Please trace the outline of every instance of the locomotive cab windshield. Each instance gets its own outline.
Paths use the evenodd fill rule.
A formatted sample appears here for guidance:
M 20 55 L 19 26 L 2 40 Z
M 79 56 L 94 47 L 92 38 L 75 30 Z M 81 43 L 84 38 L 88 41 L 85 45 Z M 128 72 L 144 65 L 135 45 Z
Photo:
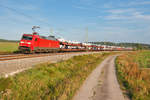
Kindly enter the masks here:
M 23 35 L 22 40 L 32 40 L 32 36 Z

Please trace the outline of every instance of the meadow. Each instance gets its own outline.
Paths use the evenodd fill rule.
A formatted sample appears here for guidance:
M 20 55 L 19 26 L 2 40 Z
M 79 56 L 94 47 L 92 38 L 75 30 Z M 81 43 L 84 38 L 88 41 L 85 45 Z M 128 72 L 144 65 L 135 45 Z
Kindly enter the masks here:
M 122 90 L 123 90 L 125 95 L 126 95 L 132 100 L 150 100 L 150 69 L 150 51 L 134 51 L 136 52 L 131 52 L 124 54 L 120 56 L 116 59 L 116 64 L 117 74 L 119 82 L 121 85 Z
M 20 45 L 16 42 L 0 42 L 0 54 L 3 54 L 12 53 L 18 50 L 18 46 Z
M 92 71 L 101 62 L 108 56 L 113 53 L 101 53 L 97 54 L 92 54 L 88 55 L 76 56 L 70 59 L 65 61 L 61 61 L 57 63 L 46 63 L 34 66 L 34 68 L 27 70 L 16 75 L 8 78 L 1 78 L 0 81 L 0 97 L 1 99 L 12 100 L 58 100 L 70 100 L 86 78 Z

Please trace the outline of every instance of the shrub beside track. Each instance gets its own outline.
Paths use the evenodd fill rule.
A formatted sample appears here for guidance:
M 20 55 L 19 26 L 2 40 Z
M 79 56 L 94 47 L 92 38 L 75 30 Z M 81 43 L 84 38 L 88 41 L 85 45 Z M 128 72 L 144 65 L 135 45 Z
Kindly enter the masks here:
M 53 64 L 47 63 L 41 64 L 34 67 L 34 68 L 18 74 L 14 76 L 8 78 L 4 78 L 0 79 L 0 98 L 4 99 L 8 99 L 13 100 L 11 99 L 20 100 L 26 99 L 37 100 L 41 99 L 48 100 L 67 100 L 71 99 L 74 94 L 86 78 L 92 71 L 101 61 L 112 53 L 101 53 L 97 54 L 93 54 L 80 56 L 76 56 L 66 61 L 61 61 L 58 63 Z

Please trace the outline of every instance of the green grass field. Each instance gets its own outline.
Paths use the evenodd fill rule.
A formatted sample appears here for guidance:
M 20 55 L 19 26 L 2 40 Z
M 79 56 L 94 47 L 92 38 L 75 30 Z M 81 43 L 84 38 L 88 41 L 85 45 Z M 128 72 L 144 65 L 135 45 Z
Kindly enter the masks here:
M 3 54 L 7 53 L 10 53 L 14 52 L 18 50 L 18 43 L 14 42 L 0 42 L 0 54 L 1 54 L 5 53 Z
M 137 63 L 140 68 L 150 68 L 150 51 L 144 51 L 140 52 L 140 51 L 136 53 L 137 54 L 132 56 L 132 57 L 136 63 Z
M 150 51 L 135 51 L 137 52 L 132 52 L 124 54 L 120 56 L 116 59 L 117 72 L 118 78 L 122 88 L 125 92 L 124 93 L 129 96 L 131 100 L 150 100 L 150 69 Z
M 66 61 L 61 61 L 58 63 L 52 64 L 46 63 L 38 65 L 33 68 L 12 77 L 0 79 L 0 98 L 8 100 L 70 100 L 83 82 L 86 78 L 99 63 L 105 58 L 111 54 L 112 53 L 98 53 L 100 54 L 95 54 L 80 56 L 76 56 Z

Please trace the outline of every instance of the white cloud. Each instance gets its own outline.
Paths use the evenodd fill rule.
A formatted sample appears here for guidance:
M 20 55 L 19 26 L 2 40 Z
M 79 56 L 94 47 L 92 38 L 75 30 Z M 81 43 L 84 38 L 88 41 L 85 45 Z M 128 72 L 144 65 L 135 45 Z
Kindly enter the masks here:
M 131 13 L 135 11 L 134 9 L 112 9 L 107 11 L 113 14 L 118 14 L 127 13 Z
M 137 2 L 133 1 L 135 2 L 131 1 L 133 2 L 128 3 L 128 6 L 132 6 L 145 5 L 150 5 L 150 1 L 135 1 Z
M 72 7 L 84 10 L 89 10 L 89 7 L 79 6 L 74 6 Z
M 138 20 L 136 19 L 143 20 L 150 20 L 150 15 L 138 14 L 134 14 L 129 16 L 121 15 L 110 15 L 105 17 L 105 19 L 110 20 Z
M 95 3 L 97 1 L 95 0 L 80 0 L 80 3 L 84 5 L 91 5 Z
M 18 10 L 19 8 L 23 10 L 27 10 L 32 11 L 38 10 L 40 9 L 36 6 L 34 6 L 30 4 L 26 5 L 23 6 L 21 5 L 22 6 L 17 6 Z
M 150 15 L 145 15 L 141 13 L 137 12 L 135 13 L 134 13 L 132 17 L 134 18 L 146 20 L 150 20 Z
M 113 8 L 111 1 L 110 3 L 105 3 L 103 6 L 103 8 Z
M 106 16 L 105 19 L 112 20 L 116 20 L 127 19 L 125 20 L 132 18 L 128 16 L 118 15 L 108 15 L 110 16 Z
M 136 10 L 137 9 L 113 9 L 106 11 L 110 14 L 107 16 L 105 16 L 105 19 L 110 20 L 138 20 L 136 19 L 145 20 L 150 20 L 150 15 L 149 14 L 145 14 Z

